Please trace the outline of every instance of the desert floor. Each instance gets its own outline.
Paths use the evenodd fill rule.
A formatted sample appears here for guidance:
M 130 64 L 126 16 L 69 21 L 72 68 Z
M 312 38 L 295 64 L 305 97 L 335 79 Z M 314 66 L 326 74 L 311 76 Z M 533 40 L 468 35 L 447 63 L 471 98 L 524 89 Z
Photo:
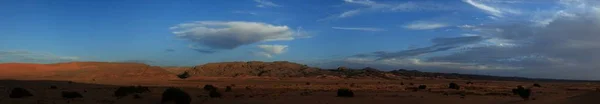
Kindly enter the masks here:
M 466 84 L 467 80 L 425 79 L 401 80 L 368 80 L 346 79 L 319 79 L 297 78 L 288 79 L 270 78 L 200 78 L 196 79 L 174 80 L 138 80 L 134 81 L 122 80 L 100 80 L 90 81 L 72 80 L 74 84 L 67 81 L 35 80 L 0 80 L 0 91 L 5 92 L 0 95 L 0 104 L 118 104 L 159 104 L 162 93 L 167 87 L 178 87 L 189 93 L 192 97 L 192 104 L 600 104 L 600 93 L 595 90 L 599 87 L 597 83 L 570 82 L 538 82 L 543 87 L 532 87 L 533 92 L 532 99 L 525 101 L 510 91 L 518 85 L 522 85 L 528 87 L 532 86 L 533 82 L 495 81 L 472 80 L 473 84 Z M 139 94 L 141 98 L 135 99 L 131 96 L 118 99 L 112 96 L 115 90 L 120 86 L 131 86 L 140 85 L 150 87 L 151 92 Z M 19 87 L 28 89 L 34 96 L 26 98 L 8 98 L 10 88 Z M 208 98 L 208 92 L 201 88 L 207 84 L 215 85 L 224 96 L 220 98 Z M 355 97 L 348 98 L 336 97 L 337 88 L 349 88 L 354 91 Z M 61 91 L 78 91 L 85 97 L 73 99 L 65 99 L 61 97 Z M 460 85 L 462 89 L 458 90 L 448 88 L 449 82 L 454 82 Z M 415 91 L 411 89 L 420 85 L 427 85 L 426 89 Z M 229 92 L 224 92 L 225 86 L 232 86 L 233 90 Z M 56 85 L 59 89 L 48 89 L 52 85 Z

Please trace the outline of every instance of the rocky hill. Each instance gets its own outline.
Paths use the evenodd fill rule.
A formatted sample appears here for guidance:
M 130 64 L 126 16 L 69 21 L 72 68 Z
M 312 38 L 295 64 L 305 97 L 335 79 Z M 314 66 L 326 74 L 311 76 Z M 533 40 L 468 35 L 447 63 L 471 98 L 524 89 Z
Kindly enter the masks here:
M 230 62 L 210 63 L 202 65 L 196 66 L 187 71 L 193 76 L 198 76 L 221 77 L 233 77 L 252 76 L 256 76 L 263 77 L 261 76 L 276 77 L 300 77 L 311 76 L 321 70 L 316 68 L 309 67 L 305 65 L 283 61 L 268 62 L 252 61 L 248 62 Z

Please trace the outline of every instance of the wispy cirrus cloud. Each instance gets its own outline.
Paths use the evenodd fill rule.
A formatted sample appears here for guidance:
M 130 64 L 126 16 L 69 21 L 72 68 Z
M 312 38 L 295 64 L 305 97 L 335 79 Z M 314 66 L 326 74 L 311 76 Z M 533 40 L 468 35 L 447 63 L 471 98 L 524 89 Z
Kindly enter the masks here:
M 415 22 L 413 23 L 407 24 L 403 26 L 403 27 L 407 29 L 418 30 L 425 30 L 436 29 L 441 28 L 449 26 L 448 25 L 444 23 L 428 22 Z
M 421 11 L 431 11 L 450 10 L 454 8 L 444 5 L 431 2 L 414 2 L 392 3 L 382 3 L 371 0 L 344 0 L 344 3 L 353 6 L 358 6 L 358 8 L 353 9 L 349 10 L 320 19 L 317 21 L 321 21 L 341 18 L 345 18 L 355 16 L 363 13 L 372 12 L 400 12 Z
M 255 12 L 245 11 L 234 11 L 231 13 L 240 14 L 246 14 L 253 15 L 257 15 L 259 14 Z
M 487 13 L 493 16 L 489 18 L 495 19 L 503 17 L 508 14 L 521 14 L 521 11 L 514 9 L 509 8 L 505 8 L 494 6 L 488 5 L 490 4 L 509 3 L 522 3 L 518 1 L 511 1 L 513 2 L 506 1 L 502 2 L 498 1 L 484 0 L 464 0 L 462 1 L 470 5 Z M 485 3 L 490 3 L 488 4 Z
M 261 8 L 272 7 L 281 7 L 281 5 L 276 4 L 268 0 L 254 0 L 255 3 L 256 1 L 257 5 L 256 6 Z
M 385 29 L 376 28 L 364 27 L 331 27 L 334 29 L 344 30 L 348 30 L 363 31 L 385 31 Z

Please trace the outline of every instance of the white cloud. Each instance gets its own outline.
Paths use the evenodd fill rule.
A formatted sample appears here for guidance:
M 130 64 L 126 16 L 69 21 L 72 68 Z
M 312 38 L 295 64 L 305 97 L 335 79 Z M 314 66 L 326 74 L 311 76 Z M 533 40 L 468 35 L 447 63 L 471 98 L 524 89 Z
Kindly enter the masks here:
M 415 23 L 408 24 L 404 26 L 404 28 L 416 30 L 423 30 L 436 29 L 445 27 L 449 26 L 447 24 L 441 23 L 423 22 L 413 22 Z
M 488 13 L 497 17 L 503 17 L 503 12 L 496 8 L 480 3 L 476 2 L 472 0 L 462 0 L 465 2 L 479 9 L 483 10 Z
M 258 56 L 270 58 L 274 57 L 272 55 L 266 52 L 252 52 L 253 55 Z
M 463 29 L 471 29 L 476 27 L 477 26 L 469 25 L 459 25 L 461 26 L 456 26 Z
M 346 30 L 350 30 L 365 31 L 385 31 L 384 29 L 376 28 L 360 27 L 331 27 L 334 29 Z
M 280 5 L 279 5 L 267 0 L 253 0 L 257 3 L 259 3 L 255 6 L 262 8 L 271 7 L 280 7 Z
M 358 9 L 354 10 L 352 10 L 344 12 L 338 16 L 340 17 L 338 18 L 342 18 L 349 17 L 355 15 L 356 15 L 361 11 Z
M 258 45 L 257 47 L 268 53 L 273 54 L 280 54 L 284 53 L 287 50 L 288 46 L 286 45 Z
M 380 3 L 370 0 L 344 0 L 345 3 L 352 4 L 356 4 L 360 6 L 360 8 L 356 8 L 351 10 L 345 11 L 341 13 L 333 15 L 323 19 L 319 19 L 318 21 L 328 20 L 340 18 L 345 18 L 358 15 L 365 12 L 398 12 L 419 11 L 429 11 L 444 10 L 448 10 L 453 9 L 447 6 L 430 2 L 415 2 L 393 3 Z
M 221 21 L 198 21 L 196 22 L 186 23 L 180 24 L 170 28 L 176 36 L 183 39 L 196 43 L 201 46 L 194 46 L 195 51 L 197 48 L 198 50 L 210 52 L 222 49 L 233 49 L 238 47 L 244 45 L 261 42 L 276 41 L 286 41 L 293 40 L 299 36 L 303 36 L 306 34 L 299 34 L 295 32 L 287 26 L 278 26 L 264 23 L 256 22 L 234 21 L 227 22 Z
M 346 58 L 342 60 L 343 63 L 350 64 L 360 64 L 376 66 L 380 66 L 382 65 L 395 67 L 412 68 L 416 67 L 434 69 L 450 69 L 473 70 L 519 70 L 523 68 L 519 67 L 502 66 L 498 65 L 483 65 L 471 63 L 446 62 L 440 61 L 426 61 L 416 58 L 397 59 L 395 58 L 377 61 L 372 59 L 367 58 L 363 58 L 349 57 L 351 58 Z
M 248 11 L 234 11 L 231 13 L 242 14 L 246 14 L 255 15 L 259 15 L 257 13 Z

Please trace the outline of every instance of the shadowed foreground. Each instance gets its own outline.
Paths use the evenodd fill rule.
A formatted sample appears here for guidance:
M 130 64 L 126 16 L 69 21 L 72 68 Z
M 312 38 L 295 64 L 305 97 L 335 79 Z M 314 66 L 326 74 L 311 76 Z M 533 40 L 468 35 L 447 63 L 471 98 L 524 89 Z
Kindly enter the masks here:
M 452 80 L 408 80 L 402 81 L 380 80 L 328 80 L 306 79 L 284 79 L 280 80 L 264 79 L 207 78 L 203 80 L 181 80 L 157 81 L 152 84 L 146 84 L 142 81 L 113 81 L 117 84 L 102 82 L 87 82 L 81 83 L 77 81 L 73 83 L 66 81 L 28 80 L 0 80 L 0 91 L 7 92 L 0 95 L 0 104 L 120 104 L 160 104 L 163 91 L 170 87 L 180 88 L 191 96 L 191 104 L 309 104 L 360 104 L 369 103 L 396 104 L 400 102 L 410 104 L 460 104 L 553 104 L 583 104 L 597 102 L 600 96 L 593 85 L 578 83 L 540 83 L 543 87 L 532 87 L 533 92 L 530 100 L 523 100 L 517 95 L 513 95 L 509 90 L 518 85 L 530 86 L 530 83 L 520 82 L 474 81 L 468 85 L 466 81 Z M 119 98 L 113 96 L 118 87 L 140 85 L 148 87 L 149 92 L 132 94 Z M 9 90 L 18 87 L 24 88 L 31 92 L 34 96 L 23 98 L 8 98 Z M 337 88 L 348 88 L 354 91 L 354 97 L 336 97 Z M 74 98 L 70 99 L 61 97 L 61 91 L 69 91 L 82 93 L 83 98 Z M 215 85 L 216 89 L 222 96 L 218 98 L 209 96 L 209 91 L 203 88 L 206 84 Z M 448 82 L 457 82 L 462 88 L 458 90 L 448 88 Z M 420 85 L 427 85 L 426 89 L 413 89 Z M 225 92 L 226 86 L 231 86 L 231 91 Z M 56 89 L 50 87 L 55 85 Z

